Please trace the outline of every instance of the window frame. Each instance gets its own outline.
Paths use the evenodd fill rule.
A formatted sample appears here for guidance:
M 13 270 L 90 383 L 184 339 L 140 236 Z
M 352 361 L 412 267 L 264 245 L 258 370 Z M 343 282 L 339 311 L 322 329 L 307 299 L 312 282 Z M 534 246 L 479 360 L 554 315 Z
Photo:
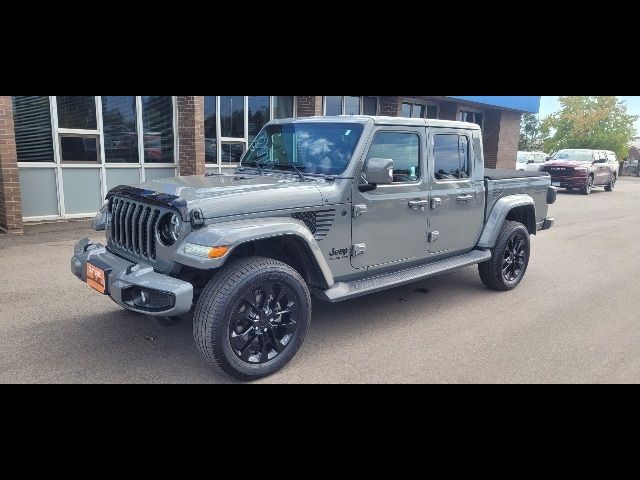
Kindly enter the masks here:
M 365 116 L 364 111 L 364 97 L 372 98 L 376 98 L 376 111 L 375 116 L 379 115 L 380 109 L 380 101 L 379 96 L 358 96 L 360 103 L 360 116 Z M 346 107 L 346 96 L 341 96 L 341 115 L 345 115 Z M 327 108 L 327 96 L 323 96 L 323 108 L 322 110 L 323 116 L 327 116 L 326 110 Z
M 401 101 L 401 105 L 407 104 L 411 104 L 411 117 L 402 117 L 405 118 L 418 118 L 434 120 L 436 119 L 440 119 L 440 113 L 441 111 L 440 104 L 436 102 L 427 100 L 420 100 L 409 97 L 403 97 Z M 425 106 L 425 117 L 413 117 L 413 110 L 415 107 L 415 105 Z M 437 115 L 434 119 L 428 118 L 428 107 L 435 107 L 437 110 Z M 402 106 L 400 110 L 402 112 Z
M 484 127 L 486 119 L 486 111 L 478 108 L 470 107 L 460 107 L 458 113 L 458 120 L 462 122 L 463 112 L 470 113 L 474 113 L 474 121 L 475 119 L 475 115 L 482 114 L 482 125 L 478 124 L 474 122 L 468 122 L 479 126 L 481 130 L 484 130 Z
M 475 155 L 472 156 L 472 151 L 473 147 L 472 140 L 472 135 L 467 131 L 460 131 L 448 130 L 450 131 L 436 132 L 433 133 L 433 143 L 431 147 L 433 161 L 432 162 L 432 179 L 434 183 L 441 184 L 469 182 L 473 181 L 475 170 Z M 469 168 L 468 177 L 464 179 L 444 180 L 437 179 L 435 174 L 436 170 L 435 137 L 441 135 L 458 136 L 458 153 L 459 151 L 459 137 L 467 137 L 467 156 Z
M 417 180 L 410 182 L 392 182 L 391 184 L 379 185 L 378 188 L 386 188 L 398 186 L 415 186 L 423 183 L 424 173 L 423 135 L 420 131 L 415 130 L 397 129 L 381 128 L 374 131 L 368 146 L 367 153 L 364 158 L 363 166 L 369 158 L 369 154 L 374 146 L 376 136 L 380 133 L 410 134 L 418 137 L 418 166 L 417 170 L 419 174 Z

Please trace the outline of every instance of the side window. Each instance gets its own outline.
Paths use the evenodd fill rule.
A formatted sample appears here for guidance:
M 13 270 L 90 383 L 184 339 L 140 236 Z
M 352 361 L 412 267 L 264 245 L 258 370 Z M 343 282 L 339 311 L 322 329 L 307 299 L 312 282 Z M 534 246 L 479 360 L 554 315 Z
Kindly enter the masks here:
M 444 181 L 451 180 L 464 180 L 470 178 L 471 172 L 468 137 L 462 135 L 450 134 L 439 134 L 434 136 L 434 173 L 436 180 Z
M 418 135 L 414 133 L 402 132 L 378 132 L 375 136 L 373 143 L 369 151 L 367 158 L 378 158 L 393 159 L 394 163 L 394 183 L 408 183 L 417 181 L 420 176 L 420 139 Z
M 536 154 L 535 159 L 535 163 L 543 163 L 544 159 L 544 156 L 540 154 Z

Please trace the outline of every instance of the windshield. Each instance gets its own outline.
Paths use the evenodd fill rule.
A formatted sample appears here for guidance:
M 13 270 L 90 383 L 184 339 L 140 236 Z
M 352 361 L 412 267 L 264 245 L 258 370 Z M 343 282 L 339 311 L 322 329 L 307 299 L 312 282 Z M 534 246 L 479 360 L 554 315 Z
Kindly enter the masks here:
M 568 150 L 562 150 L 554 155 L 553 160 L 562 160 L 572 162 L 589 162 L 593 161 L 593 153 L 590 151 Z
M 347 169 L 364 128 L 362 124 L 352 123 L 335 123 L 293 123 L 267 126 L 259 134 L 249 148 L 242 162 L 243 166 L 258 166 L 266 169 L 277 170 L 294 169 L 293 165 L 303 173 L 339 176 Z
M 530 153 L 524 152 L 518 152 L 517 157 L 517 163 L 525 163 L 526 160 L 529 154 Z

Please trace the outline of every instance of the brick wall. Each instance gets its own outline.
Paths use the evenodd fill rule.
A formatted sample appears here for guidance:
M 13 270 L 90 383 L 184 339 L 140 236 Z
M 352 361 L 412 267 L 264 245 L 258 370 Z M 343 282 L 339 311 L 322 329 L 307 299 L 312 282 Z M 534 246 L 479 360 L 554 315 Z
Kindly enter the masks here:
M 323 113 L 322 96 L 297 96 L 296 99 L 297 105 L 296 103 L 297 116 L 302 117 L 321 116 Z
M 206 174 L 205 155 L 204 122 L 204 96 L 177 96 L 178 130 L 178 151 L 180 174 L 184 176 L 191 175 L 202 175 Z
M 483 138 L 484 150 L 485 166 L 488 168 L 496 168 L 498 158 L 500 134 L 501 122 L 501 111 L 497 110 L 485 110 L 484 113 Z
M 439 118 L 443 120 L 449 120 L 454 121 L 458 120 L 459 104 L 450 102 L 441 102 L 439 112 Z
M 379 115 L 386 116 L 391 116 L 396 117 L 400 115 L 401 109 L 402 97 L 398 96 L 379 96 Z
M 22 217 L 21 196 L 17 161 L 12 105 L 11 96 L 0 96 L 0 229 L 12 233 L 22 233 L 23 226 Z
M 521 117 L 519 113 L 508 111 L 501 111 L 500 133 L 496 168 L 502 168 L 511 170 L 515 169 L 519 140 Z

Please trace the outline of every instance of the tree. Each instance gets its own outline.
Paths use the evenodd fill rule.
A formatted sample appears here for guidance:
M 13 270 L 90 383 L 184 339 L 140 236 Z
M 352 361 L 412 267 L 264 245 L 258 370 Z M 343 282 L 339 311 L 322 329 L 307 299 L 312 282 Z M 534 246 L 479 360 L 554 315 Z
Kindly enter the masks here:
M 524 114 L 522 117 L 521 126 L 519 148 L 520 151 L 539 151 L 543 150 L 544 141 L 545 141 L 549 134 L 548 127 L 541 122 L 537 114 Z
M 544 141 L 544 149 L 551 153 L 561 149 L 576 148 L 612 150 L 621 159 L 627 156 L 629 144 L 636 133 L 634 123 L 638 117 L 628 114 L 626 103 L 613 96 L 560 96 L 559 100 L 561 107 L 560 111 L 544 119 L 541 127 L 555 133 Z

